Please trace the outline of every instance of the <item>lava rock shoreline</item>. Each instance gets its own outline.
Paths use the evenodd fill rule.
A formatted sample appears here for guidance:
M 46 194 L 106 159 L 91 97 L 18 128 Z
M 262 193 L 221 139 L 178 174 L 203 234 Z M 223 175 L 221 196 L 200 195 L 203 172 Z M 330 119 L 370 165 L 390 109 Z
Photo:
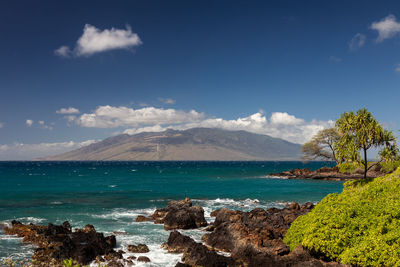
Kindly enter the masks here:
M 286 179 L 304 179 L 327 180 L 339 181 L 352 180 L 359 179 L 364 177 L 364 173 L 362 169 L 358 169 L 353 173 L 344 173 L 340 172 L 338 167 L 324 167 L 313 171 L 307 168 L 301 169 L 299 168 L 287 171 L 276 173 L 272 173 L 268 176 L 281 178 Z M 367 176 L 369 178 L 375 178 L 386 174 L 388 173 L 383 172 L 380 167 L 376 165 L 368 171 Z
M 203 207 L 192 205 L 191 200 L 187 198 L 183 200 L 169 202 L 165 208 L 157 209 L 151 217 L 138 216 L 136 222 L 151 221 L 159 224 L 164 223 L 164 230 L 172 230 L 167 241 L 160 246 L 170 253 L 183 253 L 181 260 L 176 266 L 202 266 L 206 267 L 243 266 L 288 267 L 292 266 L 319 267 L 339 267 L 346 266 L 336 262 L 329 262 L 300 246 L 292 251 L 283 243 L 283 239 L 292 222 L 298 217 L 311 211 L 315 205 L 309 202 L 302 205 L 294 202 L 282 209 L 274 208 L 267 209 L 257 208 L 249 212 L 237 211 L 224 208 L 212 212 L 211 216 L 216 218 L 208 227 L 204 215 Z M 62 261 L 66 259 L 72 259 L 76 262 L 84 265 L 94 261 L 103 262 L 110 266 L 134 266 L 133 260 L 144 262 L 148 262 L 152 260 L 144 256 L 123 258 L 124 251 L 115 251 L 116 239 L 114 235 L 105 237 L 102 233 L 98 233 L 92 225 L 87 225 L 82 229 L 72 230 L 68 222 L 58 225 L 43 226 L 31 224 L 26 225 L 14 220 L 10 227 L 5 227 L 5 234 L 23 236 L 23 242 L 29 242 L 38 246 L 32 258 L 33 266 L 62 266 Z M 205 233 L 202 237 L 202 243 L 198 243 L 191 238 L 180 233 L 177 229 L 194 229 L 201 228 Z M 129 250 L 145 254 L 149 250 L 145 244 L 127 246 Z

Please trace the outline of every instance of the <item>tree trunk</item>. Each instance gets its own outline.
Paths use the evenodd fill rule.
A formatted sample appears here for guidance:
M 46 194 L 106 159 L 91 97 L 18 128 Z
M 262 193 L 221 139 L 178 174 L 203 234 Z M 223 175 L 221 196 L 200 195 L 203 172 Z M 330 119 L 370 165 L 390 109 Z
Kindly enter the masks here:
M 364 150 L 364 179 L 368 178 L 367 177 L 368 166 L 367 157 L 367 152 L 366 148 L 362 149 Z

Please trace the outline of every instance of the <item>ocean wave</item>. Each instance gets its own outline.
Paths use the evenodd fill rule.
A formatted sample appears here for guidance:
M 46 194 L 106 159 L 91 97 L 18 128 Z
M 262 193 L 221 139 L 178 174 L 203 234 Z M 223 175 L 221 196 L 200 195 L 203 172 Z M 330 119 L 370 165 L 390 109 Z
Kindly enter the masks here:
M 289 179 L 287 177 L 283 177 L 270 175 L 263 175 L 261 176 L 256 176 L 252 178 L 256 178 L 269 179 L 280 179 L 285 180 Z
M 288 203 L 283 201 L 261 201 L 255 198 L 253 199 L 249 198 L 243 199 L 219 198 L 215 199 L 211 199 L 207 200 L 201 199 L 191 199 L 195 204 L 202 206 L 205 212 L 205 217 L 208 222 L 212 222 L 214 218 L 210 216 L 211 212 L 218 209 L 225 208 L 236 210 L 249 211 L 256 208 L 260 208 L 267 209 L 273 207 L 282 208 Z
M 19 221 L 26 224 L 27 223 L 29 223 L 38 224 L 43 222 L 47 220 L 43 218 L 31 217 L 22 217 L 20 218 L 16 218 L 15 220 Z
M 156 208 L 154 206 L 153 208 L 137 209 L 124 209 L 120 208 L 114 209 L 110 212 L 105 214 L 91 214 L 89 215 L 95 218 L 112 219 L 113 219 L 117 220 L 121 218 L 135 218 L 139 215 L 141 215 L 148 216 L 152 214 Z

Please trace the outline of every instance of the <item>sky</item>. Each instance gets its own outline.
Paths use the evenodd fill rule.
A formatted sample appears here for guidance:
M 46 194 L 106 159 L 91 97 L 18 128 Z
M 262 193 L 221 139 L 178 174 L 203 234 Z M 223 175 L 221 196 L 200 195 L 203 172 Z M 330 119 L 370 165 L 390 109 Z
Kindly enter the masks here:
M 133 134 L 145 131 L 162 131 L 168 128 L 215 127 L 231 130 L 244 130 L 269 135 L 302 144 L 318 131 L 331 126 L 341 113 L 366 107 L 386 127 L 398 135 L 400 126 L 399 106 L 400 92 L 400 1 L 207 1 L 0 1 L 0 160 L 25 160 L 64 152 L 122 133 Z

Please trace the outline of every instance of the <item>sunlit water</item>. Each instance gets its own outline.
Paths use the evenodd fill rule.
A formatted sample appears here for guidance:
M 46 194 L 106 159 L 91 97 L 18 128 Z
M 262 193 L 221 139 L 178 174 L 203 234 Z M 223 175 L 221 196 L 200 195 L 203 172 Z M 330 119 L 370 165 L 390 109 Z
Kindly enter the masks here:
M 286 202 L 296 201 L 302 203 L 308 201 L 317 202 L 329 193 L 342 191 L 342 182 L 328 181 L 292 180 L 270 178 L 269 174 L 295 168 L 305 168 L 316 169 L 323 166 L 329 166 L 329 163 L 317 162 L 305 164 L 298 162 L 0 162 L 0 225 L 15 219 L 25 223 L 46 224 L 50 222 L 58 224 L 68 220 L 73 228 L 82 227 L 87 224 L 93 224 L 97 230 L 109 234 L 113 232 L 122 232 L 116 235 L 118 246 L 123 249 L 130 244 L 146 243 L 151 251 L 145 255 L 152 259 L 150 264 L 135 262 L 137 266 L 175 266 L 182 255 L 176 254 L 168 254 L 159 246 L 168 239 L 169 233 L 163 229 L 163 225 L 156 225 L 151 222 L 138 223 L 134 221 L 137 215 L 149 215 L 157 208 L 163 207 L 170 201 L 190 197 L 194 203 L 200 205 L 204 208 L 207 221 L 211 222 L 210 211 L 223 207 L 247 211 L 257 207 L 267 208 L 272 207 L 283 207 Z M 9 257 L 16 259 L 30 258 L 34 250 L 34 246 L 21 243 L 20 239 L 13 236 L 7 236 L 0 232 L 0 258 Z M 182 231 L 199 242 L 204 232 L 200 230 Z M 127 253 L 124 257 L 132 255 Z

